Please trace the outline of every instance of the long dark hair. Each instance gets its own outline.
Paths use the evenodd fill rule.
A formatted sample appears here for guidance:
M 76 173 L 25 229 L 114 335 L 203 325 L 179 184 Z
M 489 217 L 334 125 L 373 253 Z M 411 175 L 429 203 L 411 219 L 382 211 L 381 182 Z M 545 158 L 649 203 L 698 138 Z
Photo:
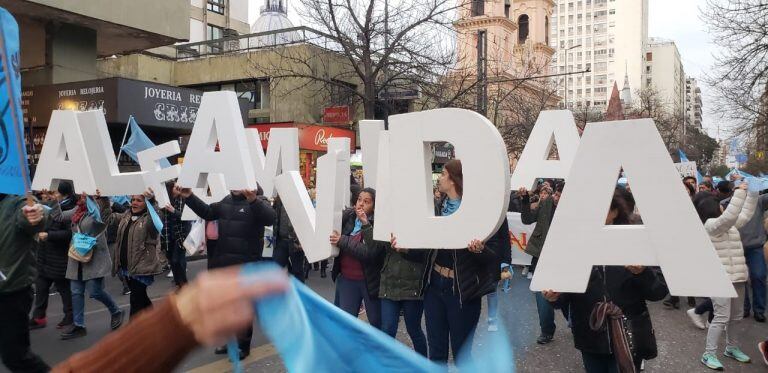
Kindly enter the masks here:
M 450 178 L 454 183 L 457 193 L 460 197 L 463 196 L 463 180 L 462 165 L 460 159 L 452 159 L 445 164 L 444 168 L 447 172 Z
M 615 225 L 625 225 L 630 224 L 628 203 L 624 194 L 619 188 L 616 188 L 612 198 L 609 211 L 617 210 L 617 215 L 612 224 Z

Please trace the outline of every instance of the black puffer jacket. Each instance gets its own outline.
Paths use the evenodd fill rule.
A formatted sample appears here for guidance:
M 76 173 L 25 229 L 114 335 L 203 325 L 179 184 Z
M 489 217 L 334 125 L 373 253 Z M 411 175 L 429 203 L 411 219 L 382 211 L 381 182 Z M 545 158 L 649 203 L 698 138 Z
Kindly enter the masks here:
M 349 255 L 361 262 L 365 280 L 368 291 L 370 297 L 378 299 L 380 287 L 381 270 L 384 262 L 385 254 L 384 250 L 377 246 L 367 245 L 363 238 L 366 236 L 373 237 L 366 232 L 373 229 L 373 217 L 369 217 L 369 224 L 363 226 L 360 232 L 360 237 L 355 238 L 350 236 L 355 226 L 356 214 L 353 209 L 349 209 L 344 212 L 342 220 L 342 235 L 338 244 L 340 250 L 340 254 L 334 261 L 331 276 L 334 283 L 341 271 L 341 255 Z
M 467 302 L 491 293 L 495 291 L 501 273 L 500 266 L 505 251 L 508 251 L 511 258 L 511 244 L 507 219 L 505 218 L 502 224 L 494 235 L 486 241 L 484 250 L 480 253 L 473 253 L 466 249 L 452 250 L 453 264 L 455 271 L 454 286 L 458 285 L 458 291 L 461 303 Z M 429 284 L 431 276 L 434 272 L 432 269 L 437 257 L 438 250 L 430 250 L 426 253 L 427 257 L 425 269 L 425 289 Z M 443 200 L 436 208 L 436 215 L 440 216 Z
M 52 279 L 61 279 L 65 278 L 68 262 L 68 252 L 72 234 L 69 222 L 58 222 L 51 219 L 49 225 L 46 230 L 48 236 L 47 240 L 40 245 L 37 257 L 38 275 L 44 277 Z M 63 213 L 76 208 L 75 198 L 66 198 L 59 205 Z
M 584 294 L 568 293 L 561 294 L 558 300 L 554 304 L 556 308 L 570 308 L 571 320 L 575 346 L 579 350 L 590 353 L 611 354 L 607 329 L 602 331 L 592 331 L 589 325 L 589 317 L 596 303 L 603 301 L 610 301 L 619 306 L 631 325 L 634 341 L 634 356 L 648 360 L 657 356 L 655 336 L 647 306 L 646 301 L 660 301 L 668 294 L 668 290 L 660 270 L 656 267 L 648 267 L 638 275 L 634 275 L 623 266 L 594 266 L 586 290 Z
M 219 237 L 215 256 L 208 259 L 211 268 L 217 268 L 257 261 L 262 259 L 262 255 L 264 243 L 264 227 L 272 225 L 276 217 L 275 212 L 264 197 L 258 197 L 250 204 L 244 196 L 230 194 L 219 202 L 208 205 L 193 195 L 186 199 L 186 204 L 201 218 L 207 221 L 218 220 L 218 229 Z

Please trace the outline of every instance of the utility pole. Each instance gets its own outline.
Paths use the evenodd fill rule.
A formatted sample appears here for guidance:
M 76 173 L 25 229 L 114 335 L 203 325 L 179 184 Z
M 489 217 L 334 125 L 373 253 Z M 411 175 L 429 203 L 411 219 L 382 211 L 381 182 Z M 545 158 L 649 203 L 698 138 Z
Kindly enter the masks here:
M 477 112 L 487 117 L 487 31 L 483 29 L 484 30 L 478 30 L 477 37 L 477 70 L 478 90 L 476 107 L 477 105 Z

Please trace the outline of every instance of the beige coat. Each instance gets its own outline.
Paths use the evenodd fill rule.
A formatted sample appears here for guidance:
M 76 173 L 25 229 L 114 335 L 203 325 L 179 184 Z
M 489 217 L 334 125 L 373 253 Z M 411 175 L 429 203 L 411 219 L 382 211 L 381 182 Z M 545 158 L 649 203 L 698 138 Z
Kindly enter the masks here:
M 734 283 L 746 282 L 749 276 L 740 235 L 738 229 L 745 225 L 751 218 L 755 211 L 758 196 L 757 192 L 747 192 L 737 188 L 727 208 L 720 217 L 708 219 L 704 224 L 705 228 L 730 279 Z

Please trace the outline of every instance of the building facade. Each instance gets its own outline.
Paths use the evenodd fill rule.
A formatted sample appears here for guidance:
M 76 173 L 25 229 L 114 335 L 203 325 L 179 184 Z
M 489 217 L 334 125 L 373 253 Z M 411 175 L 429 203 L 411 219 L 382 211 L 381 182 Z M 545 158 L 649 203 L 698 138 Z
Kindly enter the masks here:
M 667 111 L 676 117 L 683 118 L 686 112 L 685 104 L 686 94 L 686 78 L 680 54 L 676 45 L 673 41 L 657 38 L 651 38 L 648 43 L 644 57 L 644 66 L 643 75 L 644 79 L 642 87 L 645 88 L 651 87 L 657 91 Z
M 556 50 L 550 66 L 552 74 L 571 74 L 558 78 L 558 95 L 563 98 L 562 103 L 569 108 L 587 106 L 605 110 L 614 82 L 620 87 L 627 85 L 638 88 L 642 86 L 643 68 L 643 55 L 648 33 L 648 0 L 557 0 L 552 16 L 550 30 L 550 46 Z M 626 82 L 621 80 L 626 75 Z
M 686 124 L 699 129 L 703 129 L 702 124 L 702 114 L 703 112 L 701 90 L 696 79 L 691 77 L 686 78 L 685 99 L 685 106 Z

